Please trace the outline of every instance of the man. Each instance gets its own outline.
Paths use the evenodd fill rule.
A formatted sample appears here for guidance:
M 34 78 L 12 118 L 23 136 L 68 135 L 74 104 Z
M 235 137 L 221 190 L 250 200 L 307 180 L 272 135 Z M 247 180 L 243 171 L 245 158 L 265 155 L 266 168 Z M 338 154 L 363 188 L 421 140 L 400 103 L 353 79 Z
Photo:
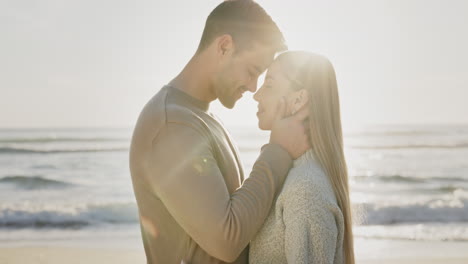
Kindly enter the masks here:
M 293 159 L 304 153 L 309 146 L 302 122 L 307 115 L 306 110 L 292 117 L 277 120 L 271 134 L 270 143 L 263 147 L 250 175 L 245 181 L 237 149 L 223 126 L 208 110 L 209 103 L 217 99 L 227 108 L 232 108 L 245 91 L 255 92 L 258 77 L 273 60 L 275 53 L 285 49 L 281 32 L 265 11 L 257 4 L 250 0 L 223 1 L 208 17 L 198 50 L 179 75 L 157 93 L 142 110 L 134 131 L 130 153 L 130 167 L 136 199 L 138 204 L 142 236 L 148 263 L 248 263 L 247 245 L 262 225 L 277 193 L 281 188 Z

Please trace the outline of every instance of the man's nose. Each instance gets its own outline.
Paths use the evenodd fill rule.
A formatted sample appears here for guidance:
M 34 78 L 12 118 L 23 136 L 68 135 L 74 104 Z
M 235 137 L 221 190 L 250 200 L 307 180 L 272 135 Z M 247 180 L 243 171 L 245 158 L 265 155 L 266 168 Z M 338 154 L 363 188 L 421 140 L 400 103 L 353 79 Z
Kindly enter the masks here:
M 254 94 L 253 99 L 258 102 L 259 102 L 260 96 L 261 88 L 255 93 Z
M 257 89 L 258 79 L 255 79 L 251 81 L 247 86 L 247 88 L 250 92 L 255 93 Z

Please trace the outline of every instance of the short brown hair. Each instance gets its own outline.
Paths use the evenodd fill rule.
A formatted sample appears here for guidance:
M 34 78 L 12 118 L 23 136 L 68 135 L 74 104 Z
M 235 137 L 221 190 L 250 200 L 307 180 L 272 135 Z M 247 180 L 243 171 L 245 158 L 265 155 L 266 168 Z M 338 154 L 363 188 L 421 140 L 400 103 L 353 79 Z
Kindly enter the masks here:
M 255 43 L 267 45 L 274 48 L 278 52 L 283 51 L 287 49 L 283 35 L 276 24 L 261 6 L 252 0 L 226 0 L 217 6 L 210 14 L 207 19 L 200 43 L 197 52 L 203 51 L 206 47 L 210 45 L 215 38 L 224 34 L 230 34 L 236 46 L 236 50 L 239 51 L 249 48 Z

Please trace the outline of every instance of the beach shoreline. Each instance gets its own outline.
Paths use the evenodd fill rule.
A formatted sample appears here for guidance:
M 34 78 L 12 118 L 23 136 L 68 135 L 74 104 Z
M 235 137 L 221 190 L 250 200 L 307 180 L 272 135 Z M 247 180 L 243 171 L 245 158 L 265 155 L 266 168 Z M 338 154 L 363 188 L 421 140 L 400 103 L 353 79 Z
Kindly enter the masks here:
M 0 242 L 0 264 L 41 263 L 57 264 L 62 263 L 115 263 L 119 264 L 142 263 L 146 262 L 144 251 L 140 238 L 132 236 L 124 239 L 101 238 L 87 238 L 66 240 L 28 241 L 29 240 Z M 430 263 L 434 264 L 443 263 L 455 264 L 468 263 L 468 242 L 448 241 L 421 241 L 403 240 L 371 239 L 357 238 L 355 241 L 356 263 L 370 264 L 375 263 L 383 264 L 404 263 Z

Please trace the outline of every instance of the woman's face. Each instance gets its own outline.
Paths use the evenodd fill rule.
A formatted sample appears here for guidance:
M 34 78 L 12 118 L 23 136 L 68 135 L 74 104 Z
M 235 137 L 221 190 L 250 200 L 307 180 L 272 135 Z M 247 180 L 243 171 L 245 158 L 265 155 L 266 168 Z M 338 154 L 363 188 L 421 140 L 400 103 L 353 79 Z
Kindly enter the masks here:
M 290 87 L 291 83 L 282 72 L 280 63 L 278 61 L 274 61 L 268 69 L 263 85 L 259 89 L 254 96 L 254 100 L 258 101 L 258 109 L 257 116 L 259 120 L 259 128 L 263 130 L 271 130 L 273 123 L 275 119 L 281 98 L 285 97 L 288 103 L 288 96 L 293 93 L 292 89 Z M 288 114 L 290 107 L 286 106 Z

